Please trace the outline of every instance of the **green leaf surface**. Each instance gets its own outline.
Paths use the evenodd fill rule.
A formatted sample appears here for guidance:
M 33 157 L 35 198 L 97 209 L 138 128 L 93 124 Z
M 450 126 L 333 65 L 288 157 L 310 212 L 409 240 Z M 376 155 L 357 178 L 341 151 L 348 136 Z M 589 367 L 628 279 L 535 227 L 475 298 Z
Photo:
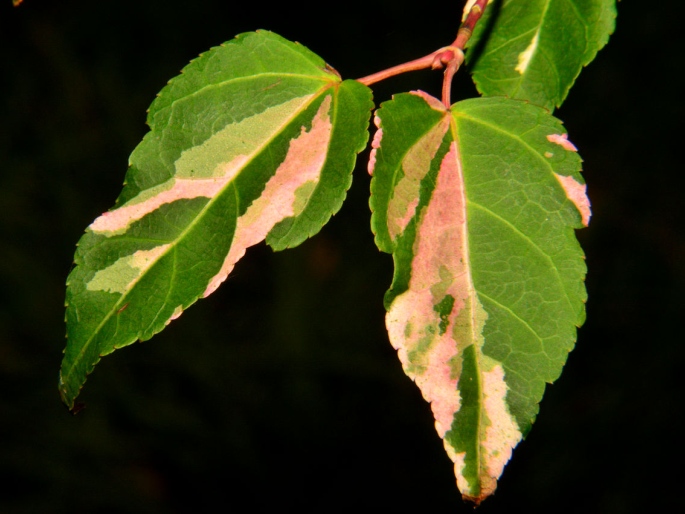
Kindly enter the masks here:
M 458 486 L 466 498 L 479 502 L 492 493 L 513 448 L 530 430 L 546 385 L 557 379 L 576 338 L 576 328 L 584 322 L 586 268 L 583 254 L 573 231 L 588 224 L 590 212 L 580 168 L 582 163 L 559 121 L 542 108 L 520 101 L 503 98 L 481 98 L 456 103 L 449 111 L 437 100 L 421 92 L 395 96 L 378 110 L 370 166 L 373 177 L 371 187 L 372 226 L 379 249 L 393 254 L 395 274 L 386 298 L 386 328 L 406 374 L 416 382 L 433 411 L 436 428 L 454 465 Z
M 78 243 L 74 268 L 67 279 L 67 344 L 61 370 L 59 388 L 64 402 L 71 408 L 84 382 L 100 357 L 136 341 L 149 339 L 200 297 L 206 297 L 222 283 L 248 247 L 265 239 L 276 250 L 293 247 L 319 231 L 341 205 L 348 190 L 357 153 L 366 146 L 368 121 L 372 106 L 370 89 L 354 81 L 344 81 L 314 53 L 271 32 L 247 33 L 198 57 L 162 90 L 149 109 L 148 123 L 151 129 L 132 154 L 124 188 L 114 208 L 95 220 Z
M 564 101 L 571 87 L 583 68 L 593 60 L 596 54 L 606 43 L 615 26 L 616 0 L 491 0 L 483 16 L 476 26 L 468 47 L 466 59 L 471 68 L 476 86 L 482 94 L 491 96 L 500 95 L 526 100 L 552 110 Z

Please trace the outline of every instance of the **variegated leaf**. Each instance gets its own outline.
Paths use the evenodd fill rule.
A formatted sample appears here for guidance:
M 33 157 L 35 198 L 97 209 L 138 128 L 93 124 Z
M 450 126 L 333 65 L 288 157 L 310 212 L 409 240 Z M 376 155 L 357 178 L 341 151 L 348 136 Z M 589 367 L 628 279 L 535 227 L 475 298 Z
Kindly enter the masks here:
M 473 78 L 480 92 L 486 95 L 504 95 L 512 98 L 523 99 L 552 110 L 561 105 L 582 69 L 594 59 L 597 53 L 607 42 L 614 29 L 616 13 L 616 0 L 491 0 L 482 18 L 476 26 L 472 37 L 468 44 L 467 61 L 472 67 Z
M 372 103 L 369 89 L 354 81 L 344 81 L 310 50 L 270 32 L 247 33 L 198 57 L 163 89 L 150 108 L 148 120 L 151 130 L 132 154 L 124 188 L 115 207 L 92 222 L 79 242 L 67 289 L 67 345 L 60 375 L 60 394 L 69 408 L 100 357 L 137 340 L 150 338 L 200 297 L 206 297 L 222 283 L 248 247 L 265 239 L 276 250 L 294 246 L 317 232 L 340 207 L 350 185 L 356 154 L 364 148 L 368 138 L 367 126 Z
M 379 249 L 394 255 L 395 275 L 386 297 L 388 334 L 406 374 L 416 382 L 432 409 L 437 430 L 454 465 L 458 485 L 464 497 L 479 502 L 492 493 L 514 447 L 529 432 L 546 384 L 556 380 L 576 339 L 576 329 L 584 320 L 586 266 L 573 230 L 588 224 L 590 212 L 577 154 L 559 121 L 539 107 L 506 98 L 486 98 L 461 101 L 447 111 L 440 101 L 420 92 L 397 95 L 378 110 L 370 166 L 373 176 L 371 190 L 372 226 Z

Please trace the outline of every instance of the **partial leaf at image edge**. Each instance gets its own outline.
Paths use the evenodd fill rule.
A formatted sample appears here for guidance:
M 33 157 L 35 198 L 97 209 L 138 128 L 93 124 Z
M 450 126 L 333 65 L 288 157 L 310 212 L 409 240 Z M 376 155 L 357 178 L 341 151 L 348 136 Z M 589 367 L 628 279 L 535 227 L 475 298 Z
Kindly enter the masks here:
M 586 264 L 573 230 L 587 225 L 590 213 L 580 168 L 581 161 L 559 121 L 539 107 L 506 98 L 483 98 L 458 102 L 448 112 L 438 100 L 420 92 L 397 95 L 378 110 L 370 165 L 372 226 L 379 249 L 393 254 L 395 273 L 386 298 L 388 334 L 406 374 L 416 382 L 432 409 L 436 428 L 454 465 L 458 485 L 464 497 L 478 503 L 495 491 L 497 480 L 516 445 L 532 427 L 546 384 L 556 380 L 576 339 L 576 328 L 584 322 Z
M 372 106 L 370 89 L 354 81 L 342 81 L 320 58 L 302 46 L 265 31 L 243 34 L 193 61 L 163 89 L 150 108 L 148 120 L 151 130 L 132 154 L 124 188 L 114 208 L 93 221 L 78 244 L 74 268 L 69 276 L 66 301 L 67 344 L 60 374 L 60 395 L 70 409 L 86 378 L 101 357 L 136 341 L 149 339 L 195 301 L 210 294 L 222 283 L 248 247 L 265 239 L 275 250 L 296 246 L 319 230 L 340 207 L 349 187 L 357 153 L 366 146 L 368 121 Z
M 616 0 L 491 0 L 469 41 L 466 59 L 478 89 L 484 96 L 502 96 L 526 100 L 551 110 L 561 105 L 582 69 L 592 61 L 614 31 L 616 14 Z

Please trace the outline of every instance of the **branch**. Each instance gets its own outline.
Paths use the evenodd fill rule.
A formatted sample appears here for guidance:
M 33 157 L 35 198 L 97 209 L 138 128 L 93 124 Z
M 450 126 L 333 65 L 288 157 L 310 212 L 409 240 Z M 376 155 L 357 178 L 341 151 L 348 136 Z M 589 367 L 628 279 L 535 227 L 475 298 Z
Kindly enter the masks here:
M 421 58 L 398 65 L 356 80 L 367 86 L 399 74 L 428 68 L 439 69 L 445 68 L 443 81 L 442 102 L 448 109 L 451 102 L 451 86 L 454 75 L 460 67 L 464 60 L 464 48 L 471 36 L 475 25 L 481 17 L 487 5 L 489 0 L 469 0 L 464 9 L 464 15 L 455 40 L 450 46 L 441 48 Z
M 451 104 L 451 86 L 454 75 L 458 70 L 464 60 L 464 49 L 473 32 L 474 27 L 481 17 L 487 5 L 489 0 L 469 0 L 464 9 L 464 14 L 460 28 L 458 29 L 457 36 L 450 48 L 454 48 L 453 57 L 447 64 L 444 74 L 442 94 L 442 102 L 448 109 Z
M 442 69 L 442 63 L 436 64 L 436 57 L 446 49 L 440 49 L 421 58 L 401 64 L 356 80 L 367 86 L 372 84 L 403 73 L 430 68 L 436 69 L 436 66 Z

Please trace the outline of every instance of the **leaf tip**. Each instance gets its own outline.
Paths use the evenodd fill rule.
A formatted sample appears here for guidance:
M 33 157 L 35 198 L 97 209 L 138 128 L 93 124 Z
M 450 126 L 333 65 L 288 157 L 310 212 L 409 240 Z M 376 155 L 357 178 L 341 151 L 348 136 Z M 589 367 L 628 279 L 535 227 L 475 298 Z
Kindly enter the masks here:
M 62 370 L 60 370 L 59 375 L 58 385 L 58 389 L 61 401 L 66 406 L 69 411 L 73 413 L 76 406 L 74 402 L 76 395 L 71 395 L 64 380 Z

